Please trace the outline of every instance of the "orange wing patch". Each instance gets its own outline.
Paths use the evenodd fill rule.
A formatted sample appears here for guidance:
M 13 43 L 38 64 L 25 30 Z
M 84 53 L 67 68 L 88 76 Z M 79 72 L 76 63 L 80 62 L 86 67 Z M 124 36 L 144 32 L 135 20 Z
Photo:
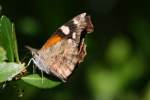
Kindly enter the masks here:
M 41 48 L 46 49 L 52 46 L 53 44 L 54 46 L 57 42 L 61 41 L 61 40 L 63 37 L 57 34 L 55 34 L 51 36 L 43 46 L 43 47 Z

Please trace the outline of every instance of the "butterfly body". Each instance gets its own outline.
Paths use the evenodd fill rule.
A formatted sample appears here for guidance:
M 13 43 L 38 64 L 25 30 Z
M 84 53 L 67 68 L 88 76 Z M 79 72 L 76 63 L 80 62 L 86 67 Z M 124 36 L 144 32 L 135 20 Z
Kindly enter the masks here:
M 86 55 L 86 45 L 84 42 L 84 37 L 87 33 L 88 32 L 92 32 L 93 30 L 93 26 L 91 22 L 90 17 L 85 14 L 87 13 L 83 13 L 75 17 L 71 20 L 56 30 L 43 46 L 41 49 L 37 50 L 30 47 L 27 47 L 32 53 L 34 61 L 34 62 L 39 69 L 48 74 L 52 74 L 60 79 L 61 79 L 64 83 L 67 79 L 71 74 L 77 65 L 84 60 L 84 58 Z

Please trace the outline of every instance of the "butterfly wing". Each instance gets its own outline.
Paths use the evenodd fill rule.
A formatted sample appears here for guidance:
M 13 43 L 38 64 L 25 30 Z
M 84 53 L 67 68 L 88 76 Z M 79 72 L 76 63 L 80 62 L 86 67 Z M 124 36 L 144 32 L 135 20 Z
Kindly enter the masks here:
M 93 26 L 91 22 L 90 17 L 85 14 L 87 13 L 83 13 L 75 17 L 71 20 L 59 28 L 47 41 L 40 50 L 38 50 L 36 54 L 32 56 L 34 56 L 35 63 L 39 69 L 47 73 L 48 74 L 52 74 L 56 76 L 63 81 L 65 81 L 70 75 L 74 69 L 76 65 L 83 61 L 84 58 L 86 54 L 86 46 L 84 42 L 84 36 L 85 36 L 87 32 L 92 32 L 93 30 Z

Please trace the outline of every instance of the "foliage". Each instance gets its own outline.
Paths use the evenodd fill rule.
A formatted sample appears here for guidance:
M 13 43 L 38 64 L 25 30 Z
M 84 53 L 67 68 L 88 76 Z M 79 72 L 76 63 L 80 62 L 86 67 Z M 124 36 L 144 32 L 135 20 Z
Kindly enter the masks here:
M 60 85 L 60 82 L 56 82 L 46 78 L 46 77 L 41 78 L 38 74 L 31 74 L 33 75 L 29 75 L 22 78 L 22 80 L 30 84 L 40 88 L 51 88 L 57 86 L 59 83 Z
M 2 16 L 0 19 L 0 42 L 2 47 L 0 47 L 0 82 L 11 81 L 17 75 L 22 73 L 25 69 L 25 65 L 20 63 L 18 53 L 17 43 L 16 39 L 15 32 L 14 24 L 10 22 L 10 21 L 6 16 Z M 21 79 L 28 83 L 32 85 L 36 86 L 40 88 L 51 88 L 56 86 L 60 82 L 54 82 L 49 80 L 45 78 L 42 79 L 41 77 L 33 74 L 33 75 L 26 76 Z M 44 83 L 42 85 L 41 82 L 43 80 Z M 2 48 L 3 46 L 4 48 L 4 49 Z M 8 60 L 8 62 L 5 61 Z

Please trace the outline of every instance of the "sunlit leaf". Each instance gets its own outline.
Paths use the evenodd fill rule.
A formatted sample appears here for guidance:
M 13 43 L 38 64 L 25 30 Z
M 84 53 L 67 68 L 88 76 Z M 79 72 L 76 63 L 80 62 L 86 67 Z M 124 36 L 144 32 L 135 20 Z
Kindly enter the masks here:
M 3 62 L 1 63 L 0 64 L 0 82 L 8 81 L 12 80 L 12 78 L 16 76 L 18 74 L 24 70 L 24 64 L 19 64 L 12 62 L 9 63 Z
M 6 16 L 2 16 L 0 20 L 0 45 L 3 46 L 7 53 L 7 57 L 9 61 L 13 62 L 14 60 L 14 50 L 13 45 L 14 47 L 12 36 L 13 38 L 12 34 L 13 36 L 12 31 L 12 25 L 10 21 Z
M 16 36 L 15 31 L 15 26 L 12 22 L 12 34 L 13 38 L 12 36 L 13 42 L 12 40 L 14 47 L 14 55 L 17 63 L 18 62 L 19 64 L 20 61 L 19 60 L 18 49 Z
M 6 61 L 6 52 L 1 46 L 0 49 L 0 62 L 4 61 L 5 59 Z
M 62 82 L 53 81 L 44 77 L 42 78 L 37 74 L 33 74 L 31 75 L 27 75 L 29 76 L 22 77 L 22 80 L 29 84 L 39 88 L 52 88 L 60 84 Z

